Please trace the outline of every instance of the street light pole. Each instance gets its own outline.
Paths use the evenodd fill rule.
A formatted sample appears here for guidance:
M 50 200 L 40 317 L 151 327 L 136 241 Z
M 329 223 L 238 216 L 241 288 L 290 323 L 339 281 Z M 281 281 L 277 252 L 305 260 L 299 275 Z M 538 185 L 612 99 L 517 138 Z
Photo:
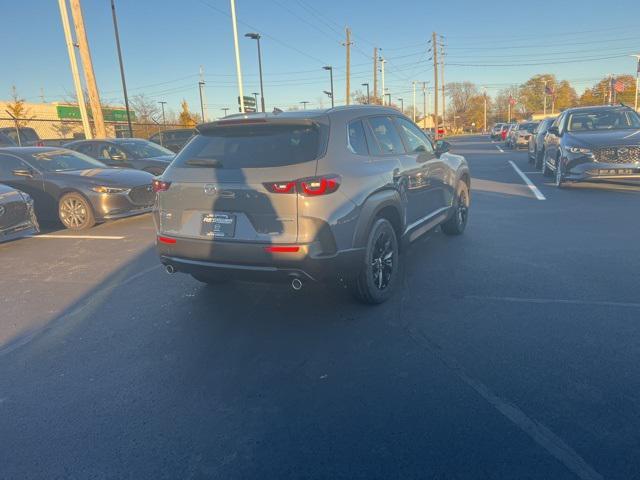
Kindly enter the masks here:
M 387 97 L 388 105 L 389 106 L 391 106 L 391 95 L 390 93 L 386 93 L 385 96 Z
M 361 85 L 366 87 L 367 97 L 367 104 L 370 104 L 370 98 L 369 83 L 362 83 Z
M 129 136 L 133 138 L 133 133 L 130 112 L 124 69 L 122 56 L 119 36 L 119 32 L 118 27 L 114 0 L 111 0 L 112 17 L 113 21 L 117 50 L 122 83 L 125 106 L 127 117 L 128 126 L 129 132 Z
M 303 110 L 306 110 L 306 105 L 311 102 L 307 101 L 302 101 L 300 102 L 303 106 Z
M 227 111 L 230 109 L 227 107 L 223 107 L 225 108 L 222 108 L 225 118 L 227 115 Z
M 325 69 L 323 70 L 328 70 L 330 73 L 331 94 L 331 98 L 332 108 L 335 106 L 334 95 L 333 75 L 333 70 L 332 66 L 325 66 L 321 68 Z
M 486 88 L 483 89 L 484 109 L 484 131 L 486 134 L 487 130 L 487 92 Z
M 412 119 L 415 124 L 416 118 L 416 81 L 414 81 L 412 82 L 413 86 L 413 100 Z
M 262 65 L 261 58 L 261 52 L 260 41 L 261 35 L 257 33 L 248 33 L 244 36 L 253 39 L 257 41 L 258 56 L 259 70 L 260 88 L 261 102 L 261 109 L 264 114 L 265 112 L 265 105 L 263 83 Z M 257 109 L 257 97 L 256 99 L 256 111 Z
M 398 101 L 402 102 L 401 103 L 401 112 L 404 113 L 404 107 L 403 98 L 398 98 Z
M 240 55 L 238 43 L 237 27 L 237 23 L 235 7 L 235 0 L 230 0 L 230 5 L 233 35 L 235 54 L 236 71 L 238 88 L 239 95 L 240 113 L 245 113 L 244 97 L 242 76 L 240 59 Z

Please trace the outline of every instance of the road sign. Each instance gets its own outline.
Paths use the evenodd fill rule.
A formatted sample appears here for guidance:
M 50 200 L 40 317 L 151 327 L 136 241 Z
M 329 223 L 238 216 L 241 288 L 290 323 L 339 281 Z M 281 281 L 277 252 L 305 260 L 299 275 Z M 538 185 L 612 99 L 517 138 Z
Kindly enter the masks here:
M 255 97 L 251 96 L 243 96 L 245 109 L 246 111 L 246 107 L 253 107 L 255 112 L 256 103 L 256 101 Z M 238 103 L 240 106 L 240 98 L 239 96 L 237 97 Z

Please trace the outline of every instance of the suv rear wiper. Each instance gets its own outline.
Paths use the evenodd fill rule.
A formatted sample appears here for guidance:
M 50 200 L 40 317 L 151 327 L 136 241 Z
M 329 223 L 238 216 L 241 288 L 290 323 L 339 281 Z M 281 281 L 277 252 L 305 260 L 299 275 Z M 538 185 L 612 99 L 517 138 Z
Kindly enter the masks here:
M 185 162 L 185 164 L 191 166 L 195 166 L 215 168 L 221 168 L 223 163 L 216 159 L 207 159 L 203 158 L 201 159 L 190 159 Z

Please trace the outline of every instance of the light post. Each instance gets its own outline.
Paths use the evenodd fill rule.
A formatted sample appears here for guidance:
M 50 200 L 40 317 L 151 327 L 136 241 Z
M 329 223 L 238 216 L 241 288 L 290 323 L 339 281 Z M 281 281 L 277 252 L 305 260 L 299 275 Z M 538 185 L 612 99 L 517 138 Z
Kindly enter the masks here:
M 387 98 L 387 105 L 390 106 L 391 106 L 391 95 L 390 93 L 386 93 L 385 95 Z
M 223 110 L 224 117 L 228 116 L 227 115 L 227 111 L 230 109 L 227 107 L 225 107 L 220 110 Z
M 303 110 L 306 110 L 306 105 L 311 102 L 307 101 L 300 101 L 302 102 L 298 102 L 301 103 L 303 106 Z
M 401 112 L 404 113 L 404 107 L 403 98 L 398 98 L 398 102 L 399 100 L 401 104 Z
M 259 71 L 260 87 L 261 103 L 261 109 L 264 114 L 265 111 L 265 105 L 263 85 L 262 65 L 261 58 L 260 38 L 261 38 L 260 34 L 256 33 L 246 33 L 245 37 L 256 40 L 257 42 L 258 55 Z M 256 104 L 256 111 L 257 109 L 257 102 Z
M 252 95 L 254 96 L 255 100 L 255 106 L 257 112 L 258 104 L 258 97 L 259 93 L 255 92 L 253 92 Z
M 168 102 L 164 101 L 160 101 L 157 103 L 161 104 L 162 112 L 163 130 L 166 130 L 166 125 L 165 110 L 164 105 Z
M 330 85 L 331 87 L 329 96 L 331 97 L 332 109 L 335 105 L 334 100 L 334 95 L 333 74 L 333 70 L 332 66 L 323 66 L 322 68 L 329 71 L 330 73 Z M 329 93 L 327 92 L 325 91 L 325 93 Z
M 367 97 L 367 104 L 370 104 L 370 96 L 369 83 L 362 83 L 361 85 L 366 87 Z
M 487 129 L 487 91 L 485 87 L 483 92 L 484 108 L 484 132 L 485 134 L 488 130 Z

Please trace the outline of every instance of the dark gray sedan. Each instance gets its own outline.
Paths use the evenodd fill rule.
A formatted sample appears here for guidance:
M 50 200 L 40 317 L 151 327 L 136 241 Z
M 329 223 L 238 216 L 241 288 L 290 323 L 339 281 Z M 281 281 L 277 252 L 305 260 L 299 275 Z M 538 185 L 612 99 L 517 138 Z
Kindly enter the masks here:
M 34 212 L 33 201 L 30 196 L 7 185 L 0 184 L 0 242 L 8 241 L 23 236 L 35 234 L 39 232 L 39 226 Z
M 71 142 L 63 146 L 89 156 L 109 166 L 131 168 L 145 171 L 155 175 L 161 175 L 174 157 L 174 152 L 147 140 L 130 138 L 122 138 L 118 139 L 84 140 Z
M 111 168 L 85 155 L 64 148 L 42 147 L 14 147 L 0 150 L 0 182 L 11 186 L 25 192 L 34 199 L 37 217 L 42 220 L 59 219 L 67 228 L 77 230 L 89 228 L 97 222 L 134 215 L 150 211 L 155 198 L 152 188 L 153 175 L 148 173 L 131 169 Z

